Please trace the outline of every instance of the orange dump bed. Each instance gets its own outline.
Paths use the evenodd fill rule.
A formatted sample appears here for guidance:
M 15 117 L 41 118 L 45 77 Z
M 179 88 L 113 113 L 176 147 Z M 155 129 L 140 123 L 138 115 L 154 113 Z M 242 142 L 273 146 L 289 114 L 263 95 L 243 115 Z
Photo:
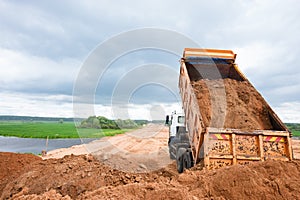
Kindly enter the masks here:
M 185 113 L 189 139 L 195 164 L 203 159 L 206 167 L 211 168 L 215 168 L 238 163 L 246 163 L 256 161 L 263 161 L 268 159 L 287 160 L 293 160 L 291 144 L 291 135 L 289 131 L 269 105 L 239 69 L 235 63 L 236 54 L 229 50 L 198 49 L 186 48 L 183 54 L 180 71 L 179 86 L 183 104 L 183 108 Z

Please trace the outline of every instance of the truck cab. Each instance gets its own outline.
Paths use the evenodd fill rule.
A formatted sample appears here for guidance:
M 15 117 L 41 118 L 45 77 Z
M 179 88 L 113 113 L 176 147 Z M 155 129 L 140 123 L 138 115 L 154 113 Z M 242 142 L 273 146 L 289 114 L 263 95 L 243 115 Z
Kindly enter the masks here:
M 179 128 L 181 128 L 185 127 L 184 122 L 185 124 L 185 119 L 184 115 L 180 113 L 176 113 L 176 111 L 174 111 L 171 115 L 167 115 L 166 118 L 166 124 L 169 125 L 169 138 L 174 137 L 175 137 L 177 132 L 178 132 Z
M 180 113 L 176 113 L 176 111 L 174 111 L 171 115 L 167 115 L 166 118 L 166 123 L 169 127 L 169 139 L 168 143 L 170 159 L 175 160 L 176 160 L 178 173 L 179 172 L 180 174 L 184 169 L 185 168 L 189 169 L 188 168 L 192 167 L 193 164 L 191 151 L 189 151 L 190 147 L 190 145 L 185 124 L 185 118 L 184 114 Z

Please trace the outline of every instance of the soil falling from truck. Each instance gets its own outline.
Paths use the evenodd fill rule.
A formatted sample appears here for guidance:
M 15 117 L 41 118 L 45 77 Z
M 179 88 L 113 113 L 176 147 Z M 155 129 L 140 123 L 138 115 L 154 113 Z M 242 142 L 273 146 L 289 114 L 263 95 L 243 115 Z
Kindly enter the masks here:
M 225 78 L 227 79 L 220 79 L 214 80 L 202 79 L 197 81 L 193 81 L 192 84 L 198 101 L 200 112 L 201 110 L 204 126 L 209 127 L 228 128 L 239 129 L 244 131 L 263 130 L 273 130 L 274 128 L 271 123 L 269 116 L 269 109 L 263 98 L 249 82 Z M 215 94 L 211 95 L 212 91 L 218 95 L 227 95 L 223 99 L 227 102 L 216 103 L 212 108 L 212 102 L 216 101 Z M 213 117 L 218 117 L 225 114 L 225 120 L 220 124 L 216 124 L 212 121 Z

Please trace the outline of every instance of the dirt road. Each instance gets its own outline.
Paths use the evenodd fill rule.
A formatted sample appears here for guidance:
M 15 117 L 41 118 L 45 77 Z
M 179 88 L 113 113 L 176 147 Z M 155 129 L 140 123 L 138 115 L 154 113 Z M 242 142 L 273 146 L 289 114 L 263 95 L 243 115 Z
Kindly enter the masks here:
M 43 157 L 43 159 L 56 158 L 62 158 L 63 156 L 72 154 L 77 155 L 86 154 L 90 153 L 99 161 L 116 169 L 131 172 L 147 172 L 159 169 L 171 163 L 169 156 L 167 144 L 168 140 L 168 129 L 165 125 L 149 124 L 143 128 L 120 135 L 100 139 L 87 144 L 79 145 L 71 147 L 72 148 L 59 149 L 48 152 L 47 156 Z

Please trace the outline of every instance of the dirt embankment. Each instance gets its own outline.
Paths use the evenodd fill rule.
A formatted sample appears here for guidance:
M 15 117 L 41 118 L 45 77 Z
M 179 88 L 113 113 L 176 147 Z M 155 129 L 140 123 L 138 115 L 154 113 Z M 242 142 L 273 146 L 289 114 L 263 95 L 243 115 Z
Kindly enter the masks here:
M 176 172 L 175 164 L 173 163 L 162 169 L 147 173 L 128 173 L 117 170 L 98 162 L 91 156 L 82 155 L 80 156 L 68 156 L 58 159 L 54 159 L 42 160 L 37 157 L 22 154 L 4 153 L 0 153 L 1 156 L 11 160 L 4 165 L 4 161 L 1 159 L 1 183 L 5 183 L 2 180 L 8 180 L 6 185 L 0 193 L 2 199 L 113 199 L 213 199 L 299 199 L 300 195 L 299 186 L 300 188 L 300 161 L 286 162 L 269 160 L 271 161 L 253 163 L 244 166 L 240 165 L 232 166 L 210 171 L 193 168 L 180 175 Z M 18 169 L 23 168 L 12 180 L 10 173 L 2 173 L 7 169 Z M 22 158 L 22 163 L 16 160 Z
M 268 115 L 269 109 L 261 95 L 246 81 L 239 81 L 231 79 L 207 80 L 208 79 L 192 82 L 198 101 L 204 124 L 206 126 L 222 128 L 230 128 L 239 129 L 247 131 L 254 130 L 272 130 L 273 128 L 270 121 L 269 114 Z
M 41 161 L 41 158 L 34 155 L 28 154 L 18 154 L 2 152 L 1 154 L 0 152 L 0 195 L 3 190 L 7 183 L 8 183 L 19 177 L 19 175 L 25 172 L 26 171 L 26 167 L 31 165 L 31 163 L 37 161 Z

